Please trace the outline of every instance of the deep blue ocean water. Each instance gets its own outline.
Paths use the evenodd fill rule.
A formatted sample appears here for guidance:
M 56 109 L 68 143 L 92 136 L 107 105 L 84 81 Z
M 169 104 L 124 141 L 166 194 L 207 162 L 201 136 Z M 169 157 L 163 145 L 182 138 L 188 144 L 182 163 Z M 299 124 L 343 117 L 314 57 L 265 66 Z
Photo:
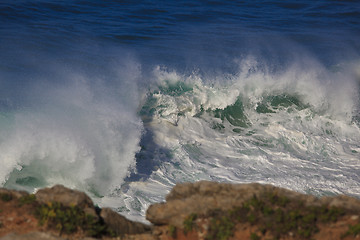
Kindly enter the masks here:
M 1 0 L 0 5 L 0 185 L 7 187 L 31 191 L 58 183 L 87 191 L 99 205 L 109 206 L 132 217 L 141 219 L 148 205 L 162 200 L 169 189 L 178 182 L 204 180 L 268 183 L 318 195 L 343 193 L 360 197 L 360 113 L 359 109 L 360 53 L 360 2 L 355 0 L 299 1 L 86 1 Z
M 195 68 L 204 65 L 213 69 L 212 64 L 224 63 L 224 59 L 236 57 L 246 54 L 259 54 L 268 57 L 272 55 L 284 55 L 294 46 L 310 52 L 329 64 L 336 63 L 338 59 L 354 58 L 359 50 L 359 3 L 355 1 L 172 1 L 163 2 L 152 1 L 6 1 L 1 1 L 1 41 L 2 65 L 8 66 L 15 57 L 25 53 L 36 55 L 40 54 L 53 55 L 61 59 L 66 55 L 72 54 L 75 62 L 81 61 L 85 62 L 84 58 L 111 58 L 111 47 L 131 52 L 144 64 L 164 64 L 184 68 Z M 101 54 L 105 48 L 110 48 L 109 52 Z

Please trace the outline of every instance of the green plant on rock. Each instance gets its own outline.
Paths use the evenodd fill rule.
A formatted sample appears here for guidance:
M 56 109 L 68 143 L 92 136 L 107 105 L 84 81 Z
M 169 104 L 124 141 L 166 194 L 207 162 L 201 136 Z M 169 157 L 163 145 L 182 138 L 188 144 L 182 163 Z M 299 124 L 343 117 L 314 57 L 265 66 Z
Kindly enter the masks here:
M 170 237 L 175 238 L 176 238 L 177 234 L 177 228 L 175 226 L 171 225 L 169 225 L 169 229 L 168 230 Z
M 51 203 L 40 205 L 37 209 L 37 213 L 36 215 L 39 220 L 39 225 L 45 225 L 50 228 L 60 230 L 60 235 L 63 233 L 70 234 L 75 232 L 81 229 L 89 236 L 93 236 L 93 237 L 105 235 L 109 235 L 110 233 L 107 229 L 106 225 L 101 222 L 93 216 L 86 214 L 83 210 L 76 206 L 67 207 L 57 202 L 49 202 Z
M 269 203 L 277 205 L 281 207 L 286 207 L 286 206 L 290 201 L 290 199 L 285 196 L 277 194 L 276 192 L 268 192 L 266 198 L 271 202 Z
M 257 216 L 253 213 L 251 213 L 247 215 L 247 220 L 250 224 L 254 225 L 257 221 Z
M 328 207 L 324 205 L 317 209 L 315 209 L 315 212 L 319 215 L 319 219 L 323 222 L 334 222 L 341 216 L 345 214 L 345 212 L 343 209 L 335 207 L 328 208 Z
M 255 233 L 251 233 L 250 238 L 252 240 L 259 240 L 262 238 L 259 236 Z
M 360 233 L 360 223 L 354 225 L 350 225 L 348 231 L 342 236 L 344 237 L 351 236 L 355 237 L 359 235 Z
M 259 226 L 259 233 L 264 235 L 268 232 L 276 239 L 286 236 L 291 231 L 297 239 L 308 239 L 319 230 L 316 224 L 321 223 L 333 222 L 346 213 L 343 209 L 326 206 L 318 206 L 308 207 L 301 201 L 294 200 L 290 201 L 290 199 L 277 193 L 268 192 L 260 196 L 255 195 L 249 200 L 244 202 L 241 207 L 237 207 L 227 211 L 215 210 L 211 215 L 212 219 L 209 228 L 207 238 L 208 240 L 217 239 L 225 240 L 233 236 L 233 232 L 237 223 L 248 223 Z M 355 226 L 349 229 L 349 234 L 359 234 L 360 226 Z M 258 235 L 252 234 L 251 238 L 257 239 Z
M 22 206 L 27 204 L 31 204 L 35 202 L 36 200 L 36 196 L 34 194 L 31 194 L 23 196 L 18 199 L 19 205 Z
M 191 231 L 192 231 L 195 224 L 195 220 L 197 219 L 197 214 L 193 213 L 191 214 L 185 218 L 184 223 L 183 221 L 184 233 L 186 234 Z
M 12 200 L 13 198 L 12 194 L 5 193 L 1 193 L 3 194 L 0 194 L 0 199 L 4 202 L 8 202 Z
M 211 221 L 210 226 L 207 237 L 205 238 L 208 240 L 225 240 L 232 236 L 233 236 L 233 232 L 234 230 L 235 224 L 232 218 L 231 217 L 231 213 L 227 213 L 227 214 L 220 216 L 213 217 Z

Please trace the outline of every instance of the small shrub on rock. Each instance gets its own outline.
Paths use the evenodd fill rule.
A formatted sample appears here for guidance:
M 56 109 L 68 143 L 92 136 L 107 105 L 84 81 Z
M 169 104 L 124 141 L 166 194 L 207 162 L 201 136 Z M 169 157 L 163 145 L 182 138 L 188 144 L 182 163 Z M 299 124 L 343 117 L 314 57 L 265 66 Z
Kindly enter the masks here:
M 352 236 L 355 238 L 356 237 L 360 234 L 360 223 L 357 224 L 349 226 L 349 230 L 343 235 L 343 237 Z
M 210 214 L 212 219 L 208 231 L 207 240 L 213 240 L 217 239 L 226 240 L 232 236 L 236 223 L 248 223 L 261 226 L 259 230 L 263 234 L 269 232 L 276 240 L 287 235 L 291 232 L 298 238 L 303 239 L 308 239 L 319 230 L 316 224 L 321 223 L 333 222 L 345 214 L 344 210 L 339 208 L 326 206 L 312 207 L 306 207 L 302 201 L 291 201 L 287 197 L 278 195 L 275 193 L 269 193 L 259 197 L 255 195 L 250 199 L 243 203 L 242 207 L 238 207 L 227 211 L 214 211 Z M 349 229 L 349 234 L 356 235 L 360 230 L 360 226 L 355 226 Z M 257 239 L 257 235 L 252 234 L 251 239 Z
M 30 194 L 19 198 L 18 201 L 20 206 L 22 206 L 27 204 L 31 204 L 35 202 L 36 200 L 36 196 L 34 194 Z
M 13 196 L 11 194 L 3 193 L 4 194 L 0 194 L 0 199 L 4 202 L 8 202 L 12 200 L 13 198 Z
M 171 225 L 169 225 L 169 229 L 168 229 L 170 237 L 175 238 L 176 238 L 177 234 L 177 228 L 175 226 Z
M 186 234 L 191 231 L 192 231 L 194 226 L 195 226 L 195 221 L 197 218 L 197 214 L 193 213 L 194 214 L 191 214 L 185 219 L 183 223 L 184 229 L 184 234 Z
M 81 229 L 83 231 L 89 236 L 96 237 L 96 236 L 109 235 L 110 233 L 107 228 L 105 224 L 100 221 L 93 216 L 86 214 L 83 210 L 76 206 L 68 207 L 64 206 L 57 202 L 49 202 L 51 203 L 41 205 L 37 208 L 37 212 L 36 216 L 38 217 L 40 225 L 44 225 L 50 228 L 60 231 L 60 235 L 63 233 L 70 234 L 75 232 Z

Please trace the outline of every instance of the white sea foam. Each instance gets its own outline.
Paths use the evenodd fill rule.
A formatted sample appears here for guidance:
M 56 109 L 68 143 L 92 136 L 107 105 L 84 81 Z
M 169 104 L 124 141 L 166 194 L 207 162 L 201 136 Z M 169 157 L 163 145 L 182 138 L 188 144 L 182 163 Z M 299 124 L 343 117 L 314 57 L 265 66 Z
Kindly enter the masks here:
M 173 71 L 168 72 L 161 68 L 157 68 L 155 75 L 162 90 L 154 92 L 150 99 L 151 119 L 145 127 L 154 134 L 153 140 L 159 149 L 167 149 L 171 156 L 164 162 L 159 154 L 151 157 L 161 163 L 142 184 L 129 183 L 129 191 L 136 192 L 137 202 L 158 201 L 158 198 L 146 199 L 141 195 L 152 196 L 150 188 L 163 197 L 173 185 L 179 182 L 206 180 L 224 181 L 237 183 L 256 182 L 272 184 L 302 192 L 312 193 L 317 195 L 342 193 L 360 197 L 359 153 L 360 131 L 359 126 L 353 121 L 354 111 L 358 106 L 357 85 L 353 73 L 344 69 L 336 72 L 329 70 L 314 61 L 300 64 L 294 64 L 283 70 L 274 72 L 261 66 L 252 58 L 241 63 L 238 74 L 227 76 L 217 84 L 209 84 L 198 75 L 183 76 Z M 205 110 L 225 109 L 241 98 L 244 113 L 250 126 L 233 131 L 234 127 L 225 119 L 216 118 Z M 296 96 L 296 101 L 300 101 L 303 107 L 278 105 L 273 113 L 261 113 L 255 109 L 270 96 Z M 129 215 L 138 216 L 131 207 L 126 207 Z M 214 123 L 221 124 L 222 128 L 214 128 Z M 177 84 L 180 82 L 188 86 Z
M 106 195 L 123 183 L 124 179 L 135 166 L 135 154 L 139 149 L 139 143 L 142 131 L 142 125 L 140 120 L 136 115 L 137 104 L 134 100 L 137 96 L 135 79 L 137 75 L 136 68 L 127 68 L 126 74 L 118 75 L 120 83 L 114 83 L 109 87 L 100 79 L 94 79 L 78 74 L 70 74 L 62 75 L 66 84 L 42 81 L 33 85 L 28 94 L 29 103 L 27 107 L 13 110 L 5 116 L 10 120 L 3 122 L 2 128 L 3 132 L 0 143 L 0 183 L 7 187 L 24 189 L 32 191 L 36 188 L 60 184 L 86 191 L 92 195 Z

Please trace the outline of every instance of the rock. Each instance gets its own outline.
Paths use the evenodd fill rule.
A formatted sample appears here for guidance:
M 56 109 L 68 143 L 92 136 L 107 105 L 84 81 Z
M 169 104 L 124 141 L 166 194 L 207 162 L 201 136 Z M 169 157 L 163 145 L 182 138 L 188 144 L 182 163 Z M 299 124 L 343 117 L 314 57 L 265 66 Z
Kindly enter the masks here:
M 1 238 L 0 239 L 1 240 L 69 240 L 66 238 L 64 238 L 57 236 L 52 235 L 48 233 L 42 232 L 29 232 L 31 233 L 21 234 L 11 233 Z M 96 240 L 98 239 L 87 237 L 83 238 L 71 238 L 74 240 Z
M 338 195 L 340 196 L 332 197 L 323 197 L 321 200 L 322 203 L 330 206 L 337 207 L 341 207 L 348 210 L 354 211 L 360 211 L 360 201 L 357 199 L 348 196 L 342 195 Z
M 151 233 L 146 233 L 144 234 L 139 234 L 129 235 L 125 235 L 119 238 L 110 239 L 106 239 L 106 238 L 103 240 L 159 240 L 159 239 L 154 237 Z
M 56 185 L 50 188 L 40 189 L 35 195 L 38 202 L 45 204 L 51 202 L 58 202 L 65 206 L 71 207 L 76 206 L 84 210 L 86 214 L 91 215 L 97 218 L 97 216 L 92 200 L 85 193 L 67 188 L 62 185 Z
M 11 190 L 3 188 L 0 188 L 0 195 L 5 195 L 5 194 L 13 196 L 15 198 L 20 198 L 28 195 L 30 194 L 24 191 Z
M 307 206 L 319 206 L 325 204 L 329 206 L 341 206 L 350 210 L 360 210 L 360 201 L 351 197 L 343 196 L 332 198 L 327 198 L 319 199 L 311 195 L 307 195 L 269 185 L 264 185 L 255 183 L 247 184 L 238 184 L 220 183 L 205 181 L 200 182 L 179 184 L 175 186 L 166 198 L 166 203 L 153 204 L 148 209 L 146 215 L 147 220 L 156 225 L 172 225 L 181 228 L 186 217 L 193 213 L 205 216 L 215 210 L 219 210 L 224 211 L 232 209 L 236 207 L 241 207 L 243 203 L 255 196 L 259 198 L 267 194 L 276 194 L 280 196 L 285 196 L 290 200 L 302 201 Z
M 250 184 L 236 184 L 219 183 L 204 181 L 199 182 L 180 184 L 176 185 L 166 197 L 166 203 L 154 204 L 149 207 L 146 214 L 146 219 L 156 225 L 162 225 L 169 224 L 181 228 L 184 220 L 187 216 L 193 213 L 207 215 L 210 211 L 215 209 L 226 210 L 237 206 L 241 206 L 244 202 L 255 195 L 259 195 L 266 190 L 271 191 L 275 189 L 275 187 L 270 185 Z M 277 189 L 277 191 L 288 191 L 284 189 Z
M 65 239 L 60 237 L 56 237 L 48 233 L 40 232 L 32 232 L 25 234 L 21 234 L 11 233 L 1 238 L 0 239 L 1 240 L 65 240 Z
M 115 212 L 109 208 L 103 208 L 101 211 L 100 215 L 103 219 L 106 225 L 113 231 L 118 235 L 131 234 L 139 234 L 150 231 L 150 226 L 143 224 L 139 222 L 134 222 L 129 220 Z
M 69 189 L 61 185 L 56 185 L 51 188 L 47 188 L 41 189 L 35 194 L 36 198 L 39 203 L 43 203 L 45 204 L 51 202 L 58 202 L 64 205 L 65 206 L 77 206 L 83 209 L 88 208 L 88 207 L 93 208 L 93 203 L 91 199 L 84 193 L 76 190 Z
M 307 195 L 270 185 L 254 184 L 235 184 L 200 181 L 202 182 L 177 184 L 166 197 L 166 202 L 152 205 L 147 209 L 146 218 L 155 225 L 151 226 L 142 223 L 130 221 L 109 208 L 95 209 L 92 200 L 84 193 L 66 188 L 60 185 L 40 190 L 35 194 L 37 203 L 28 193 L 14 190 L 0 189 L 0 201 L 3 207 L 0 211 L 0 240 L 63 240 L 67 239 L 78 240 L 97 240 L 86 236 L 84 230 L 77 231 L 61 237 L 52 235 L 56 230 L 47 226 L 39 226 L 34 215 L 34 207 L 41 207 L 38 203 L 58 202 L 65 206 L 71 207 L 77 206 L 87 214 L 94 215 L 103 229 L 109 229 L 119 236 L 111 239 L 111 234 L 106 230 L 93 235 L 105 240 L 122 240 L 187 239 L 218 239 L 217 231 L 228 234 L 234 239 L 251 239 L 260 236 L 265 239 L 304 239 L 311 235 L 311 239 L 323 240 L 332 239 L 352 239 L 359 235 L 356 229 L 349 232 L 350 226 L 360 226 L 360 200 L 347 196 L 326 197 L 318 198 L 311 195 Z M 287 226 L 291 219 L 284 216 L 297 216 L 296 221 Z M 24 201 L 28 198 L 20 199 L 18 198 L 30 196 L 32 201 Z M 280 219 L 274 226 L 272 224 L 274 218 Z M 278 229 L 288 229 L 287 232 L 278 231 Z M 306 225 L 310 221 L 311 225 Z M 264 230 L 264 226 L 269 227 Z M 302 229 L 304 225 L 307 229 Z

